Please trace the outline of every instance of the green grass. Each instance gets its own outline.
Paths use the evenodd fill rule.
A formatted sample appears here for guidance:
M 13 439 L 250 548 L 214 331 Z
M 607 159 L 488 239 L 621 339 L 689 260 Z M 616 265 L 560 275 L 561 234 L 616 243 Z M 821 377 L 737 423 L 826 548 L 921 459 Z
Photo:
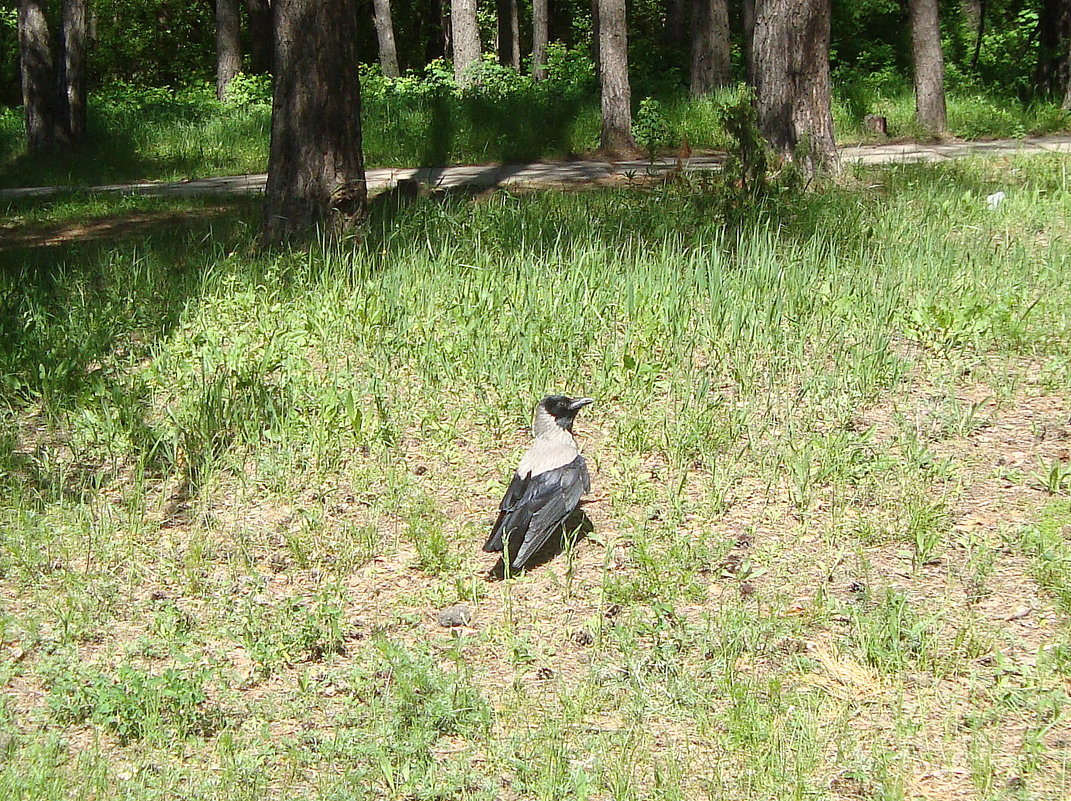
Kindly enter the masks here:
M 89 143 L 78 152 L 59 150 L 35 156 L 25 154 L 22 116 L 16 109 L 0 110 L 0 186 L 62 185 L 82 186 L 141 180 L 179 180 L 266 171 L 270 128 L 270 102 L 237 107 L 218 104 L 210 87 L 196 86 L 175 93 L 152 89 L 103 92 L 89 99 Z M 363 144 L 367 167 L 461 164 L 540 160 L 590 154 L 598 148 L 600 123 L 598 93 L 582 84 L 542 84 L 495 93 L 458 96 L 449 92 L 419 91 L 406 85 L 393 89 L 376 84 L 363 100 Z M 1020 136 L 1067 131 L 1068 115 L 1052 103 L 1028 104 L 988 95 L 948 93 L 950 134 L 967 139 Z M 863 114 L 876 113 L 888 116 L 890 138 L 927 138 L 914 122 L 914 98 L 906 88 L 880 92 L 858 89 L 858 83 L 842 87 L 834 104 L 836 135 L 841 145 L 873 140 L 862 128 Z M 720 105 L 737 94 L 734 88 L 707 99 L 694 99 L 682 93 L 659 96 L 662 113 L 674 140 L 685 137 L 693 149 L 724 149 L 729 144 L 718 115 Z
M 59 199 L 9 207 L 0 223 L 20 227 L 74 225 L 85 215 L 179 213 L 184 222 L 4 251 L 0 306 L 0 797 L 471 798 L 899 798 L 946 792 L 987 799 L 1068 797 L 1071 636 L 1067 615 L 1066 483 L 1058 470 L 1069 431 L 1071 191 L 1059 158 L 1034 157 L 864 171 L 806 195 L 775 196 L 759 209 L 726 208 L 723 195 L 687 185 L 667 189 L 422 198 L 400 210 L 379 209 L 359 238 L 293 252 L 256 253 L 257 203 L 235 202 L 221 216 L 191 202 Z M 521 450 L 533 402 L 552 389 L 595 396 L 575 427 L 592 470 L 591 535 L 544 566 L 504 583 L 478 576 L 492 561 L 478 550 Z M 468 630 L 438 628 L 435 611 L 461 601 L 476 609 Z M 984 201 L 997 187 L 1009 197 L 995 212 Z

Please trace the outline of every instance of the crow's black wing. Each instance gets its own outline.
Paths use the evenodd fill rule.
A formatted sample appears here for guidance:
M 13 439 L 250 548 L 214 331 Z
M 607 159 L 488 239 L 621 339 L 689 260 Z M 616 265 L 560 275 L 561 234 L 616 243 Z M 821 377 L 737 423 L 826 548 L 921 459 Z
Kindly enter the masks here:
M 521 476 L 515 473 L 500 504 L 500 512 L 489 538 L 482 548 L 486 552 L 502 551 L 504 536 L 511 532 L 518 532 L 522 537 L 528 526 L 530 518 L 525 515 L 526 507 L 521 503 L 528 489 L 531 479 L 531 475 Z
M 507 543 L 511 566 L 515 569 L 521 568 L 543 545 L 554 531 L 576 508 L 582 495 L 591 487 L 585 460 L 578 455 L 573 461 L 561 467 L 546 471 L 535 476 L 515 476 L 501 505 L 499 517 L 484 550 L 503 550 L 503 543 Z

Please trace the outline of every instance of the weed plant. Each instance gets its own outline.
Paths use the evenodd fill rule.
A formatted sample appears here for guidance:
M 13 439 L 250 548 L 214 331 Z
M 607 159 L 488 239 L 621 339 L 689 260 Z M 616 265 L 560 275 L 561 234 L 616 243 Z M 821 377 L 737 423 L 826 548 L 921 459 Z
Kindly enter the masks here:
M 1066 481 L 1051 478 L 1066 425 L 1071 307 L 1068 297 L 1070 186 L 1057 157 L 864 170 L 810 193 L 768 191 L 732 208 L 704 182 L 580 193 L 457 193 L 376 211 L 359 237 L 292 252 L 255 252 L 258 208 L 238 203 L 222 218 L 188 213 L 182 224 L 5 251 L 0 292 L 0 653 L 0 797 L 394 797 L 699 798 L 900 797 L 940 776 L 968 796 L 1064 799 L 1071 790 L 1066 739 L 1071 636 L 1066 620 Z M 591 534 L 545 565 L 504 582 L 486 582 L 480 544 L 523 447 L 534 401 L 555 389 L 598 398 L 576 429 L 592 471 Z M 73 200 L 51 200 L 10 210 L 38 224 L 69 224 Z M 439 628 L 435 611 L 461 601 L 475 610 L 468 628 Z M 984 200 L 999 187 L 1008 199 L 995 211 Z

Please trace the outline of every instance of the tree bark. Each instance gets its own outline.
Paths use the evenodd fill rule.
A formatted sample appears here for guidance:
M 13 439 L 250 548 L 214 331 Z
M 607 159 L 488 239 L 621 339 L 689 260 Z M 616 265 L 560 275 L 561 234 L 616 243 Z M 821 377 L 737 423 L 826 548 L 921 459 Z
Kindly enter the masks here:
M 306 233 L 319 222 L 335 230 L 350 226 L 363 216 L 367 198 L 361 142 L 360 91 L 357 48 L 357 0 L 274 0 L 275 70 L 271 137 L 262 244 L 275 245 Z
M 746 69 L 747 81 L 750 85 L 754 85 L 753 53 L 754 43 L 755 13 L 755 6 L 756 0 L 742 0 L 742 17 L 743 39 L 742 46 Z
M 667 0 L 663 37 L 663 42 L 667 47 L 676 48 L 683 48 L 688 41 L 688 32 L 687 28 L 689 0 Z M 703 0 L 693 0 L 702 4 Z
M 1038 49 L 1038 61 L 1036 71 L 1036 84 L 1041 93 L 1048 95 L 1063 94 L 1071 73 L 1071 56 L 1069 56 L 1068 41 L 1071 37 L 1071 0 L 1043 0 L 1037 27 Z
M 86 48 L 88 25 L 88 0 L 63 0 L 61 15 L 61 31 L 59 91 L 60 119 L 69 142 L 75 146 L 85 142 L 87 123 L 86 90 Z
M 628 72 L 627 45 L 627 30 L 625 0 L 598 0 L 598 28 L 602 118 L 601 147 L 604 151 L 612 153 L 630 153 L 636 151 L 631 131 L 631 96 Z
M 947 128 L 944 82 L 944 69 L 938 17 L 938 0 L 909 0 L 909 12 L 912 40 L 912 48 L 916 102 L 916 118 L 919 124 L 936 134 L 944 132 Z
M 246 0 L 246 5 L 248 20 L 250 55 L 250 69 L 255 74 L 264 74 L 271 71 L 273 59 L 272 20 L 272 11 L 268 0 Z
M 964 12 L 970 24 L 975 36 L 975 41 L 969 67 L 972 71 L 976 69 L 985 30 L 986 0 L 964 0 Z
M 549 40 L 549 5 L 548 0 L 533 0 L 533 35 L 532 68 L 533 78 L 537 81 L 545 80 L 546 76 L 547 47 Z
M 378 45 L 379 62 L 383 74 L 388 77 L 400 77 L 400 70 L 393 28 L 391 11 L 390 0 L 373 0 L 373 15 Z
M 757 0 L 753 47 L 753 73 L 759 129 L 777 152 L 785 158 L 797 158 L 802 169 L 809 175 L 836 165 L 836 153 L 833 132 L 829 55 L 830 35 L 830 0 Z
M 501 65 L 520 70 L 520 51 L 518 5 L 517 0 L 496 0 L 497 12 L 498 52 L 498 60 Z
M 710 94 L 714 89 L 728 84 L 731 76 L 728 0 L 693 0 L 691 81 L 690 86 L 691 95 L 696 97 Z
M 241 70 L 242 62 L 239 0 L 215 0 L 217 71 L 217 98 L 221 101 L 225 100 L 230 82 Z
M 33 152 L 47 148 L 56 142 L 60 112 L 57 106 L 57 78 L 49 29 L 42 0 L 20 0 L 17 20 L 20 48 L 20 63 L 28 149 Z
M 441 28 L 443 49 L 443 57 L 447 59 L 453 59 L 453 38 L 451 16 L 452 11 L 451 6 L 452 0 L 437 0 L 439 12 L 439 16 Z
M 1071 78 L 1068 79 L 1065 89 L 1064 97 L 1061 108 L 1066 111 L 1071 111 Z M 1068 50 L 1069 48 L 1068 57 L 1069 63 L 1071 63 L 1071 38 L 1068 39 Z
M 461 87 L 471 82 L 470 67 L 480 60 L 481 46 L 477 21 L 475 0 L 451 0 L 451 22 L 455 80 Z

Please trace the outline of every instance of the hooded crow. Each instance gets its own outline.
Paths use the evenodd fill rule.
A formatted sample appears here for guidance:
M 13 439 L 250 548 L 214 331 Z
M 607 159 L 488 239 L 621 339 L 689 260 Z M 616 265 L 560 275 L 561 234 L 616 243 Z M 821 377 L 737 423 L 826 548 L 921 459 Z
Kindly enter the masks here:
M 582 495 L 590 490 L 589 474 L 572 433 L 572 427 L 577 411 L 594 401 L 590 398 L 572 398 L 561 395 L 552 395 L 543 399 L 536 407 L 533 423 L 534 442 L 522 459 L 500 505 L 500 513 L 483 550 L 487 552 L 505 551 L 511 570 L 520 570 L 576 508 Z

